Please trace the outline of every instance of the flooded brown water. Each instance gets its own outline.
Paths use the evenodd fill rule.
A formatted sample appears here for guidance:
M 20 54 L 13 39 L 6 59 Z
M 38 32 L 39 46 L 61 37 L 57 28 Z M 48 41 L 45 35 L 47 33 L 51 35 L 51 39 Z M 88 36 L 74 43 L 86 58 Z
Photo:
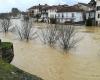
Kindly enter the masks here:
M 6 35 L 2 34 L 0 36 L 3 42 L 4 41 L 8 41 L 13 42 L 14 46 L 15 56 L 13 62 L 12 60 L 12 64 L 19 68 L 32 74 L 34 74 L 44 79 L 45 80 L 100 80 L 100 28 L 80 28 L 78 29 L 79 33 L 78 32 L 79 36 L 83 37 L 81 41 L 78 43 L 76 48 L 71 50 L 69 53 L 65 54 L 63 54 L 63 52 L 59 50 L 50 48 L 51 47 L 46 46 L 39 42 L 35 40 L 31 41 L 28 43 L 20 41 L 19 41 L 15 38 L 13 34 L 10 33 L 5 36 Z

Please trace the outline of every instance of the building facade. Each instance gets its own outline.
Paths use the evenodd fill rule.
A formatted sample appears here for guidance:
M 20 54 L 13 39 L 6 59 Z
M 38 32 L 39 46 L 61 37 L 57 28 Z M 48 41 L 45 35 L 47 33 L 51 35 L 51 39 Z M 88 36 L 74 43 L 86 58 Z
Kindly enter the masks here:
M 100 0 L 96 0 L 97 4 L 96 5 L 96 21 L 99 26 L 100 24 Z
M 58 9 L 57 14 L 57 21 L 60 23 L 65 23 L 69 22 L 78 23 L 83 22 L 84 18 L 83 20 L 83 10 L 79 8 L 73 7 L 75 6 L 71 6 L 69 7 Z
M 72 6 L 64 5 L 54 5 L 50 6 L 46 4 L 44 5 L 40 5 L 40 4 L 36 6 L 34 6 L 28 9 L 29 15 L 33 16 L 34 17 L 39 14 L 39 18 L 41 22 L 42 19 L 42 21 L 47 22 L 49 21 L 50 23 L 50 18 L 55 18 L 58 20 L 56 21 L 60 23 L 71 22 L 71 21 L 75 23 L 85 22 L 87 18 L 91 16 L 89 15 L 91 15 L 93 19 L 95 17 L 94 12 L 93 13 L 91 9 L 91 11 L 89 10 L 90 8 L 88 4 L 80 3 L 77 4 Z

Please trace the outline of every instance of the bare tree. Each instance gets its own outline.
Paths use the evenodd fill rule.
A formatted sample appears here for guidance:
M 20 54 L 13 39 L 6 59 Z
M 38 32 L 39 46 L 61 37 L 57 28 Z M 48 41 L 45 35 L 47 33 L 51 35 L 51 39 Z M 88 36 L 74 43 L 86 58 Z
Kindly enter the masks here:
M 56 25 L 53 25 L 49 24 L 46 28 L 42 29 L 41 32 L 42 39 L 41 40 L 44 44 L 48 44 L 52 47 L 54 47 L 54 45 L 55 45 L 58 38 L 57 32 L 57 28 Z
M 48 44 L 52 47 L 54 47 L 55 44 L 58 45 L 63 49 L 67 51 L 74 47 L 75 47 L 76 43 L 80 40 L 74 36 L 76 35 L 75 27 L 74 27 L 70 25 L 68 27 L 68 25 L 66 26 L 64 25 L 65 26 L 61 25 L 54 24 L 56 25 L 50 25 L 44 29 L 42 29 L 41 33 L 42 37 L 41 41 L 45 43 L 43 44 Z
M 75 47 L 76 43 L 80 40 L 77 38 L 76 40 L 75 36 L 76 34 L 75 27 L 70 25 L 68 26 L 63 26 L 59 28 L 59 43 L 61 47 L 62 48 L 67 51 L 72 48 Z
M 1 20 L 1 28 L 3 32 L 7 33 L 8 32 L 11 25 L 11 22 L 9 18 L 5 18 Z
M 31 20 L 32 19 L 24 18 L 24 19 L 21 23 L 21 26 L 16 26 L 16 30 L 18 35 L 21 40 L 25 40 L 28 41 L 37 37 L 36 33 L 37 34 L 38 33 L 34 32 L 33 24 Z

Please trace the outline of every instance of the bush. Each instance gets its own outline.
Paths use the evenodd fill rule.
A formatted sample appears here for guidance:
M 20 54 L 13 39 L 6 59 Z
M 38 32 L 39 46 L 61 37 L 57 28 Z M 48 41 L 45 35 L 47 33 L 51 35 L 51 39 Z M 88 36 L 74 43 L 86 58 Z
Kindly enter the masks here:
M 92 26 L 92 19 L 88 18 L 86 21 L 86 26 Z
M 37 34 L 36 36 L 37 32 L 34 32 L 33 24 L 31 19 L 26 19 L 28 18 L 24 19 L 21 23 L 21 26 L 16 25 L 16 31 L 18 36 L 20 40 L 26 40 L 28 42 L 30 40 L 37 38 Z
M 59 38 L 59 43 L 61 48 L 65 51 L 71 50 L 70 49 L 75 47 L 77 42 L 80 40 L 76 38 L 75 37 L 76 34 L 75 27 L 71 26 L 61 26 L 59 30 L 59 35 L 60 33 Z
M 50 18 L 50 23 L 52 24 L 56 24 L 56 18 Z
M 51 25 L 44 29 L 42 29 L 42 34 L 41 32 L 42 38 L 43 39 L 40 38 L 43 43 L 44 41 L 44 44 L 49 44 L 49 46 L 53 48 L 57 46 L 57 45 L 65 51 L 71 50 L 70 49 L 75 47 L 77 42 L 80 40 L 77 38 L 76 37 L 76 33 L 77 33 L 74 26 L 70 25 L 68 26 L 60 25 L 54 24 L 56 25 Z
M 7 62 L 10 63 L 12 60 L 14 56 L 13 45 L 12 43 L 8 42 L 2 42 L 0 48 L 1 46 L 2 54 L 2 59 Z
M 54 47 L 54 45 L 55 45 L 58 38 L 57 33 L 57 26 L 55 25 L 51 25 L 51 24 L 46 27 L 46 28 L 41 30 L 41 34 L 42 38 L 41 41 L 45 44 L 49 44 L 50 47 Z
M 71 21 L 65 21 L 64 24 L 69 25 L 73 24 L 72 23 Z
M 1 24 L 1 28 L 4 33 L 7 33 L 8 32 L 11 25 L 11 22 L 9 18 L 4 18 L 6 19 L 2 19 Z

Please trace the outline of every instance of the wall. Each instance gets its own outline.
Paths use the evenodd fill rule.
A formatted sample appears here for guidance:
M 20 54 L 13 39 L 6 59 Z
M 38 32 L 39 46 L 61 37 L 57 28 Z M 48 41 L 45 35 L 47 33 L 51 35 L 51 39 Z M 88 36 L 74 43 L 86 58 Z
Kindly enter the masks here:
M 62 13 L 57 13 L 57 21 L 61 22 L 59 23 L 64 23 L 66 21 L 71 21 L 72 18 L 74 21 L 74 22 L 78 22 L 83 21 L 83 13 L 81 12 L 60 12 Z M 74 14 L 73 16 L 71 15 Z
M 57 14 L 56 9 L 51 10 L 53 9 L 49 9 L 48 12 L 48 17 L 51 18 L 55 18 L 56 14 Z

